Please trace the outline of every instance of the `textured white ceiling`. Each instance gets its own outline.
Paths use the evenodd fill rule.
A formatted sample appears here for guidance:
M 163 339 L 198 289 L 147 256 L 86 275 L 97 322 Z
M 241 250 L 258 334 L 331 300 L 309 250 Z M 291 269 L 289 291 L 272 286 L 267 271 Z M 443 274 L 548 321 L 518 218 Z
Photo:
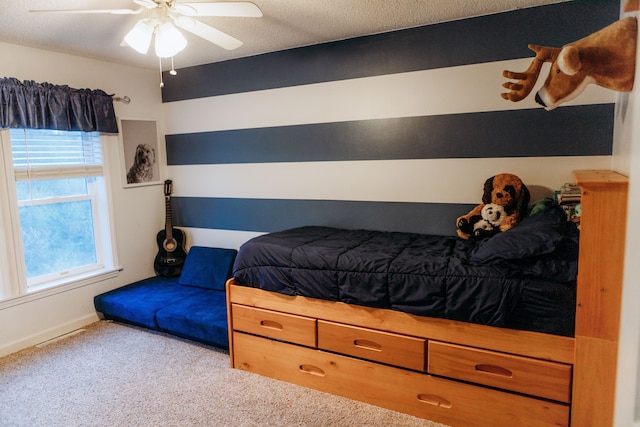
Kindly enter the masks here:
M 200 20 L 243 41 L 244 45 L 234 51 L 227 51 L 190 34 L 185 34 L 188 40 L 187 49 L 175 56 L 175 67 L 180 68 L 343 39 L 470 17 L 559 2 L 559 0 L 252 0 L 262 9 L 263 18 L 230 18 L 208 17 Z M 158 60 L 151 51 L 144 56 L 127 47 L 120 46 L 123 37 L 141 15 L 82 14 L 56 14 L 30 13 L 29 10 L 48 9 L 89 9 L 138 8 L 131 0 L 0 0 L 0 41 L 41 48 L 150 69 L 158 69 Z M 163 69 L 170 69 L 170 60 L 164 60 Z

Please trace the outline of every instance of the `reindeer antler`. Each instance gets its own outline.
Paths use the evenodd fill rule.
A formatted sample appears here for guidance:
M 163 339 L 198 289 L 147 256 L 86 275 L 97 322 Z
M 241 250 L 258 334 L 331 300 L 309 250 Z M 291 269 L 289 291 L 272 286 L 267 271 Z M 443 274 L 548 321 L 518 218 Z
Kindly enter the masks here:
M 559 48 L 548 47 L 529 44 L 528 48 L 537 53 L 535 57 L 526 71 L 522 72 L 514 72 L 506 70 L 503 71 L 503 76 L 508 79 L 517 80 L 517 82 L 507 82 L 503 83 L 503 87 L 510 90 L 508 93 L 501 93 L 502 98 L 515 102 L 520 101 L 528 96 L 537 81 L 540 71 L 544 62 L 554 62 L 560 50 Z

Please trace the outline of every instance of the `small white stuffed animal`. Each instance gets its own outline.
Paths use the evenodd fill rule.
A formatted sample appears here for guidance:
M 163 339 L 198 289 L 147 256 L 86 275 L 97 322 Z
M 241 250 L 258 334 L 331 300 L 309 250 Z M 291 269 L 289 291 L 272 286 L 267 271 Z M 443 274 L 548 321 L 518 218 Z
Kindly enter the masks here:
M 500 226 L 502 219 L 506 218 L 506 213 L 503 207 L 497 204 L 489 203 L 484 206 L 481 211 L 482 219 L 478 220 L 473 226 L 473 233 L 476 238 L 482 238 L 489 237 L 500 231 Z

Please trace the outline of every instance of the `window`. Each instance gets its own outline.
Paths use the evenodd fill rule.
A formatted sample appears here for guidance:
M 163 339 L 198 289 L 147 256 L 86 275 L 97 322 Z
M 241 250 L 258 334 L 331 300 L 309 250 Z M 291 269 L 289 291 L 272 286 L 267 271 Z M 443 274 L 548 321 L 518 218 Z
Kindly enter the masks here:
M 104 173 L 101 138 L 99 133 L 73 132 L 65 131 L 12 129 L 3 131 L 3 151 L 5 165 L 10 164 L 13 174 L 7 178 L 7 194 L 11 227 L 11 240 L 15 250 L 15 259 L 7 261 L 11 265 L 15 265 L 19 288 L 8 292 L 22 294 L 64 284 L 113 269 L 113 257 L 109 219 L 107 188 Z

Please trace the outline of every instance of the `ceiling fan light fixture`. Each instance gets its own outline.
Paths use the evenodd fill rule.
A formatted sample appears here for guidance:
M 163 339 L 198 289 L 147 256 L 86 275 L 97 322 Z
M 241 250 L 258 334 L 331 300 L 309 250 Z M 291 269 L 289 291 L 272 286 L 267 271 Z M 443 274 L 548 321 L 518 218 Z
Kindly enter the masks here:
M 79 14 L 139 14 L 146 11 L 146 19 L 140 19 L 124 37 L 120 45 L 130 47 L 141 54 L 146 55 L 155 35 L 155 54 L 159 58 L 160 70 L 162 70 L 162 58 L 172 58 L 171 76 L 176 74 L 173 64 L 173 57 L 187 47 L 187 40 L 181 31 L 183 30 L 227 50 L 238 49 L 244 43 L 234 37 L 194 18 L 202 16 L 253 17 L 263 17 L 261 9 L 250 1 L 199 1 L 192 3 L 187 0 L 183 3 L 179 0 L 129 0 L 141 7 L 135 9 L 99 9 L 31 10 L 30 12 L 70 13 Z
M 157 56 L 161 58 L 173 57 L 174 56 L 185 48 L 187 44 L 187 41 L 183 34 L 170 22 L 165 22 L 156 28 L 155 35 L 155 51 Z
M 124 42 L 133 49 L 142 54 L 146 54 L 149 48 L 154 31 L 154 27 L 145 19 L 137 22 L 135 25 L 124 38 Z

